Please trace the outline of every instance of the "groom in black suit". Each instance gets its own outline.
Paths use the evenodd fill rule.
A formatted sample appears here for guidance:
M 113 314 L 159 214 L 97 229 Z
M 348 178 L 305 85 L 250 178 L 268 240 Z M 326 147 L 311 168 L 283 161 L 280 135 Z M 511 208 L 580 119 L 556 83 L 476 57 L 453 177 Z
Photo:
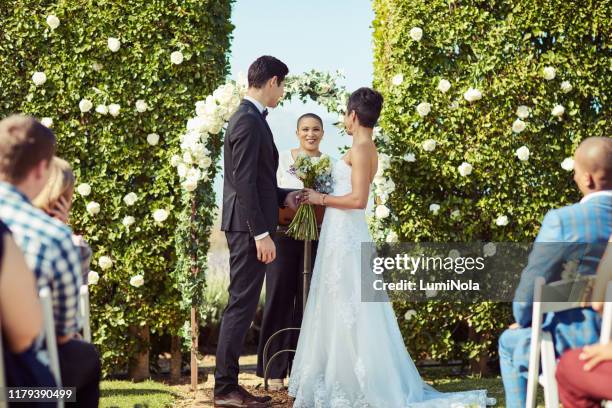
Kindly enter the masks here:
M 214 401 L 216 407 L 263 407 L 269 405 L 270 397 L 254 397 L 238 384 L 239 360 L 245 337 L 255 315 L 265 275 L 266 265 L 275 260 L 276 254 L 273 233 L 277 230 L 278 208 L 288 206 L 296 210 L 298 192 L 280 189 L 277 184 L 278 152 L 274 143 L 272 132 L 266 121 L 267 107 L 275 107 L 284 94 L 284 80 L 289 70 L 283 62 L 270 56 L 261 56 L 249 67 L 248 76 L 249 89 L 237 112 L 230 118 L 224 141 L 224 180 L 223 207 L 221 229 L 225 231 L 230 253 L 230 275 L 229 300 L 222 318 L 216 354 Z

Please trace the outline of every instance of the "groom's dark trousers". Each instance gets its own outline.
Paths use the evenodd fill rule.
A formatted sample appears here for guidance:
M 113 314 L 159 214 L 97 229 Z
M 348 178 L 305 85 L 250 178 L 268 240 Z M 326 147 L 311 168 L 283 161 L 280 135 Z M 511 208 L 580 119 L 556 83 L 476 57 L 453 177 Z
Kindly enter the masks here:
M 278 167 L 278 152 L 274 143 L 273 136 L 264 116 L 252 102 L 243 100 L 238 110 L 230 118 L 224 140 L 224 185 L 221 229 L 225 231 L 230 253 L 230 274 L 229 301 L 222 318 L 216 354 L 215 387 L 214 395 L 224 395 L 238 389 L 239 358 L 246 334 L 255 315 L 265 274 L 266 265 L 257 259 L 255 237 L 267 233 L 273 234 L 277 228 L 279 206 L 282 206 L 289 191 L 278 188 L 276 174 Z

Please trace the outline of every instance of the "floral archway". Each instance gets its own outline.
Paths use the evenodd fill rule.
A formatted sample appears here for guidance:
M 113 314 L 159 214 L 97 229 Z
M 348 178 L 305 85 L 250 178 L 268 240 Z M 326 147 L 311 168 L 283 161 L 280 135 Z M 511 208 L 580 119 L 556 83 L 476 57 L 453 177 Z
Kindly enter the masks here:
M 247 91 L 247 82 L 243 76 L 236 80 L 231 80 L 220 86 L 204 100 L 195 103 L 195 116 L 187 121 L 185 133 L 180 137 L 180 145 L 176 154 L 172 156 L 171 163 L 176 169 L 183 191 L 183 209 L 177 233 L 177 255 L 179 260 L 176 272 L 177 280 L 185 302 L 191 307 L 191 322 L 185 326 L 191 336 L 192 362 L 192 387 L 197 383 L 196 360 L 199 310 L 205 306 L 203 301 L 206 282 L 208 240 L 216 213 L 215 194 L 213 188 L 214 177 L 219 169 L 218 161 L 223 143 L 224 130 L 230 117 L 238 108 Z M 349 94 L 337 81 L 343 77 L 342 72 L 327 73 L 314 70 L 303 74 L 287 77 L 284 98 L 280 104 L 296 98 L 304 102 L 311 100 L 326 108 L 328 112 L 338 115 L 337 125 L 343 132 L 343 119 Z M 393 182 L 383 176 L 390 163 L 390 158 L 382 153 L 378 174 L 374 182 L 377 207 L 371 224 L 374 232 L 380 230 L 382 224 L 377 221 L 390 216 L 389 210 L 384 204 L 387 198 L 394 188 Z M 377 139 L 386 140 L 378 127 L 375 132 Z

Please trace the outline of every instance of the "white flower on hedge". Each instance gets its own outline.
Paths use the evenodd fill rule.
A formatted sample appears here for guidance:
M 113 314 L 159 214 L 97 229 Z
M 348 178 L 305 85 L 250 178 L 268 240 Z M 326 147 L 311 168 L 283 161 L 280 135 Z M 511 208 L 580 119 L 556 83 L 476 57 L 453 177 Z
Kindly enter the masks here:
M 552 115 L 560 118 L 565 113 L 565 109 L 562 105 L 558 104 L 554 106 L 551 112 Z
M 543 68 L 543 75 L 544 79 L 549 80 L 553 80 L 556 76 L 556 71 L 554 67 L 548 66 Z
M 376 217 L 380 219 L 382 219 L 386 218 L 390 215 L 390 211 L 389 208 L 382 204 L 378 205 L 377 206 L 375 212 Z
M 412 153 L 407 153 L 403 156 L 403 160 L 407 162 L 415 162 L 416 160 L 416 158 L 414 154 Z
M 496 225 L 499 226 L 504 226 L 508 225 L 509 221 L 508 217 L 505 215 L 500 215 L 495 221 Z
M 142 275 L 138 274 L 130 278 L 130 285 L 136 288 L 138 288 L 144 285 L 144 278 Z
M 32 76 L 32 80 L 35 85 L 37 86 L 41 86 L 46 82 L 47 78 L 45 73 L 38 71 L 40 72 L 35 72 Z
M 176 167 L 179 165 L 181 159 L 180 156 L 179 156 L 175 154 L 175 155 L 172 156 L 170 161 L 171 165 L 171 166 Z
M 41 119 L 41 124 L 42 124 L 48 128 L 51 128 L 53 125 L 53 119 L 49 117 L 45 117 Z
M 129 227 L 135 223 L 135 218 L 132 216 L 125 216 L 122 221 L 122 223 L 126 228 Z
M 419 27 L 414 27 L 410 30 L 409 34 L 411 38 L 415 41 L 420 41 L 422 38 L 423 34 L 423 30 Z
M 99 258 L 98 263 L 99 267 L 103 270 L 107 270 L 111 268 L 113 266 L 113 262 L 111 258 L 108 256 L 104 255 Z
M 563 81 L 560 86 L 562 91 L 565 93 L 566 93 L 570 92 L 573 88 L 573 87 L 569 81 Z
M 407 322 L 408 321 L 417 316 L 417 312 L 415 310 L 411 309 L 412 310 L 409 310 L 405 313 L 404 318 Z
M 82 99 L 79 103 L 79 108 L 82 113 L 86 113 L 90 111 L 92 109 L 93 105 L 91 101 L 87 99 Z
M 398 242 L 399 238 L 397 233 L 395 231 L 391 231 L 387 236 L 385 240 L 386 240 L 387 243 L 391 243 Z
M 418 113 L 421 117 L 425 117 L 426 116 L 430 113 L 431 109 L 431 104 L 426 102 L 421 102 L 417 107 L 416 109 Z
M 516 150 L 516 155 L 518 159 L 522 161 L 526 161 L 528 160 L 530 156 L 530 152 L 528 148 L 526 146 L 522 146 Z
M 435 203 L 432 203 L 429 207 L 429 211 L 433 213 L 434 215 L 438 214 L 438 213 L 440 209 L 441 208 L 439 204 Z
M 198 180 L 194 178 L 188 178 L 184 181 L 182 182 L 182 186 L 185 190 L 189 192 L 193 192 L 197 187 L 198 183 Z
M 155 133 L 152 133 L 147 135 L 147 143 L 153 146 L 157 145 L 159 143 L 159 139 L 160 139 L 159 135 Z
M 154 220 L 158 223 L 162 223 L 168 218 L 169 214 L 165 209 L 158 209 L 153 212 L 153 216 Z
M 90 185 L 86 183 L 82 183 L 77 186 L 77 191 L 81 196 L 85 197 L 90 195 L 92 190 Z
M 561 164 L 562 169 L 566 171 L 572 171 L 574 167 L 574 159 L 570 157 L 568 157 L 564 159 Z
M 469 102 L 473 102 L 482 99 L 482 95 L 481 91 L 475 88 L 470 87 L 464 94 L 464 99 L 468 101 Z
M 170 58 L 172 64 L 179 65 L 183 62 L 184 58 L 183 53 L 179 51 L 175 51 L 171 53 Z
M 92 216 L 93 216 L 97 215 L 100 211 L 100 204 L 94 201 L 90 202 L 89 202 L 86 207 L 87 212 Z
M 146 112 L 148 108 L 148 104 L 144 100 L 140 99 L 136 101 L 135 106 L 136 110 L 140 113 Z
M 521 119 L 526 119 L 529 117 L 530 111 L 529 107 L 524 105 L 519 105 L 516 111 L 516 115 Z
M 92 64 L 92 68 L 95 72 L 99 72 L 101 71 L 103 67 L 101 63 L 97 62 L 95 62 Z
M 46 22 L 51 29 L 52 30 L 54 30 L 58 28 L 60 24 L 60 21 L 58 17 L 54 15 L 48 15 L 46 19 Z
M 435 290 L 429 289 L 425 291 L 425 294 L 427 298 L 431 298 L 436 296 L 438 292 L 437 290 Z
M 495 255 L 496 253 L 496 247 L 495 243 L 491 242 L 489 242 L 483 246 L 483 253 L 484 257 L 490 257 Z
M 445 93 L 450 89 L 451 85 L 451 83 L 447 80 L 445 79 L 441 79 L 438 84 L 437 88 L 440 92 Z
M 435 150 L 437 143 L 435 140 L 431 139 L 427 139 L 422 143 L 422 147 L 424 151 L 430 152 Z
M 107 115 L 109 112 L 109 110 L 107 106 L 103 104 L 101 104 L 96 106 L 96 112 L 102 115 Z
M 526 129 L 526 123 L 520 119 L 517 119 L 513 122 L 512 127 L 512 131 L 515 133 L 519 133 Z
M 138 199 L 138 196 L 133 192 L 131 192 L 124 196 L 123 200 L 126 205 L 131 206 L 135 204 Z
M 183 178 L 186 177 L 187 171 L 188 171 L 187 166 L 183 163 L 182 162 L 178 164 L 177 168 L 177 172 L 179 176 L 179 177 Z
M 111 52 L 116 52 L 120 49 L 121 45 L 121 43 L 119 39 L 114 37 L 109 37 L 107 41 L 107 45 Z
M 451 212 L 451 218 L 458 218 L 462 215 L 461 214 L 460 210 L 456 209 Z
M 449 108 L 452 110 L 455 110 L 459 108 L 459 101 L 457 100 L 453 100 L 455 101 L 452 101 L 450 105 L 449 104 Z
M 464 162 L 459 166 L 458 167 L 458 171 L 461 176 L 465 177 L 471 174 L 473 169 L 473 167 L 470 163 L 466 162 Z
M 396 74 L 392 79 L 392 84 L 396 86 L 402 85 L 404 78 L 403 74 L 399 73 L 400 74 Z
M 94 285 L 98 283 L 99 279 L 99 275 L 98 273 L 94 271 L 90 271 L 88 274 L 87 279 L 87 284 L 90 285 Z
M 112 104 L 108 105 L 108 112 L 109 112 L 111 116 L 116 117 L 119 115 L 120 111 L 121 108 L 119 104 Z

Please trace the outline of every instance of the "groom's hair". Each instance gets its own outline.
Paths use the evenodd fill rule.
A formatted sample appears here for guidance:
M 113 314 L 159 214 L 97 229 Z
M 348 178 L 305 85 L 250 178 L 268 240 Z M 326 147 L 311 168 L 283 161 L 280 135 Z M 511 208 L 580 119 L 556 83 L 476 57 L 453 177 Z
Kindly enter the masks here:
M 267 81 L 276 76 L 279 84 L 284 80 L 289 71 L 288 66 L 278 59 L 272 56 L 261 56 L 250 65 L 248 72 L 248 87 L 261 88 L 265 85 Z
M 365 127 L 370 128 L 374 127 L 380 115 L 383 102 L 383 97 L 379 92 L 367 87 L 362 87 L 352 93 L 348 100 L 347 109 L 348 113 L 355 111 L 360 124 Z

